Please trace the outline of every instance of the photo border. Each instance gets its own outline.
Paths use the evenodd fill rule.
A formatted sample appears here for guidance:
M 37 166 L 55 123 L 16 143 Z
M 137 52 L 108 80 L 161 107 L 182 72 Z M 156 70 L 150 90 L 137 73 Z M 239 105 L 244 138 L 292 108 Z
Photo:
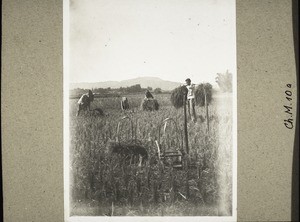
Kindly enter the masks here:
M 69 178 L 70 180 L 69 171 L 70 162 L 69 155 L 69 120 L 70 122 L 69 115 L 69 53 L 70 49 L 69 40 L 70 17 L 69 8 L 69 0 L 63 0 L 63 88 L 63 137 L 63 144 L 64 164 L 63 162 L 64 170 L 64 222 L 92 222 L 101 220 L 106 221 L 139 221 L 143 218 L 143 221 L 161 221 L 162 219 L 165 221 L 184 221 L 188 219 L 190 221 L 198 221 L 213 222 L 220 221 L 221 218 L 223 222 L 232 221 L 237 221 L 237 145 L 238 147 L 237 140 L 237 41 L 236 37 L 237 31 L 236 18 L 236 0 L 232 0 L 234 3 L 234 24 L 235 28 L 233 33 L 235 42 L 234 46 L 235 56 L 234 60 L 235 62 L 235 70 L 232 71 L 233 75 L 232 107 L 233 115 L 232 135 L 233 140 L 232 155 L 233 153 L 232 166 L 232 216 L 157 216 L 115 216 L 111 217 L 101 216 L 70 216 L 70 201 Z

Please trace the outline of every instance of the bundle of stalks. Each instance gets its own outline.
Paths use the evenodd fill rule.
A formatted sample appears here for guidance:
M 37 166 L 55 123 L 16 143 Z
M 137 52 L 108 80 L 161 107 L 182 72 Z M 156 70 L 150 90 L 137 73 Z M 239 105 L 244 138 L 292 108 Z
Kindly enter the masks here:
M 148 154 L 147 149 L 143 146 L 142 145 L 140 141 L 137 141 L 133 140 L 131 141 L 119 142 L 113 141 L 109 141 L 108 144 L 108 149 L 111 154 L 119 154 L 122 156 L 128 157 L 132 156 L 137 157 L 141 156 L 143 161 L 147 160 L 148 158 Z
M 184 98 L 187 94 L 187 88 L 185 86 L 181 86 L 176 88 L 172 91 L 171 95 L 171 99 L 170 99 L 173 106 L 177 109 L 178 109 L 184 106 Z
M 199 107 L 205 106 L 205 93 L 206 95 L 207 104 L 210 104 L 212 100 L 212 85 L 208 83 L 202 83 L 198 85 L 195 91 L 195 99 L 196 105 L 201 106 Z
M 200 106 L 200 107 L 205 105 L 205 93 L 206 95 L 206 99 L 208 104 L 210 104 L 212 100 L 212 85 L 208 83 L 202 83 L 198 85 L 195 90 L 195 99 L 196 105 Z M 181 86 L 174 89 L 171 94 L 171 102 L 174 107 L 178 109 L 184 106 L 184 96 L 187 95 L 187 90 L 186 86 Z
M 142 102 L 141 106 L 142 110 L 147 111 L 157 111 L 159 108 L 159 104 L 157 100 L 155 99 L 151 99 L 145 98 Z
M 102 109 L 100 108 L 94 108 L 96 109 L 92 110 L 92 114 L 95 116 L 100 116 L 103 117 L 101 116 L 106 116 L 106 115 Z

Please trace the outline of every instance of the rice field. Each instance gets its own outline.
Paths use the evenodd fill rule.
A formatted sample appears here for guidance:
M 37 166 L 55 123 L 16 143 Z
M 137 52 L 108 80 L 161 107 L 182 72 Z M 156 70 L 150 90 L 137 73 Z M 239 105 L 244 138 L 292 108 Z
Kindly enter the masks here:
M 160 138 L 161 146 L 167 149 L 184 149 L 183 142 L 183 109 L 175 109 L 170 103 L 170 93 L 154 95 L 160 105 L 158 111 L 149 112 L 141 110 L 141 103 L 144 95 L 124 95 L 129 99 L 130 111 L 126 112 L 121 111 L 120 98 L 96 98 L 91 105 L 91 109 L 100 108 L 108 115 L 102 116 L 92 115 L 87 111 L 76 118 L 77 108 L 77 100 L 70 98 L 70 166 L 69 170 L 70 176 L 70 212 L 72 216 L 222 216 L 232 215 L 232 95 L 213 95 L 213 99 L 209 109 L 209 117 L 210 131 L 207 132 L 205 107 L 195 107 L 198 119 L 196 123 L 188 121 L 189 156 L 188 161 L 193 164 L 193 168 L 176 169 L 172 167 L 170 163 L 161 164 L 158 158 L 155 141 Z M 119 142 L 133 141 L 142 145 L 148 151 L 148 159 L 141 164 L 130 164 L 121 160 L 120 156 L 112 154 L 109 144 L 117 139 L 117 126 L 120 119 L 126 115 L 130 116 L 134 122 L 132 131 L 128 121 L 123 121 L 119 131 Z M 168 124 L 164 135 L 159 129 L 163 120 L 171 116 L 177 122 L 178 132 L 173 122 Z

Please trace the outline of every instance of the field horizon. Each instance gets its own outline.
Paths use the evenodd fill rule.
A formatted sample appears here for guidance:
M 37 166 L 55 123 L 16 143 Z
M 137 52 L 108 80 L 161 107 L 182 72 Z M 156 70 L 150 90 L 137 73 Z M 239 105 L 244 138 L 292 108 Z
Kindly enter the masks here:
M 170 91 L 179 86 L 184 84 L 185 79 L 189 77 L 187 77 L 182 79 L 182 82 L 171 81 L 163 79 L 158 77 L 150 76 L 146 76 L 144 77 L 139 77 L 127 79 L 116 81 L 106 81 L 100 82 L 102 81 L 86 82 L 73 82 L 69 84 L 69 89 L 72 90 L 78 88 L 84 89 L 101 88 L 109 88 L 107 87 L 114 89 L 122 87 L 128 87 L 136 84 L 140 84 L 142 88 L 152 87 L 153 89 L 157 88 L 161 88 L 161 89 L 166 91 Z M 214 86 L 214 88 L 218 88 L 216 82 L 208 82 Z M 199 84 L 205 82 L 204 80 L 201 82 L 196 82 L 196 84 Z

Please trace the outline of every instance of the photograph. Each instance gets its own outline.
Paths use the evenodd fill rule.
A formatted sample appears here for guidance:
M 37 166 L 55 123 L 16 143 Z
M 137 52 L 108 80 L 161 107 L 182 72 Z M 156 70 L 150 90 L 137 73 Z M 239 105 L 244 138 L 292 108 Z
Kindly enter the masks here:
M 95 221 L 104 217 L 131 218 L 170 218 L 181 220 L 187 217 L 203 221 L 235 221 L 237 212 L 236 194 L 237 195 L 237 106 L 236 23 L 235 0 L 167 0 L 163 1 L 153 0 L 64 0 L 64 7 L 64 143 L 64 181 L 65 221 Z

